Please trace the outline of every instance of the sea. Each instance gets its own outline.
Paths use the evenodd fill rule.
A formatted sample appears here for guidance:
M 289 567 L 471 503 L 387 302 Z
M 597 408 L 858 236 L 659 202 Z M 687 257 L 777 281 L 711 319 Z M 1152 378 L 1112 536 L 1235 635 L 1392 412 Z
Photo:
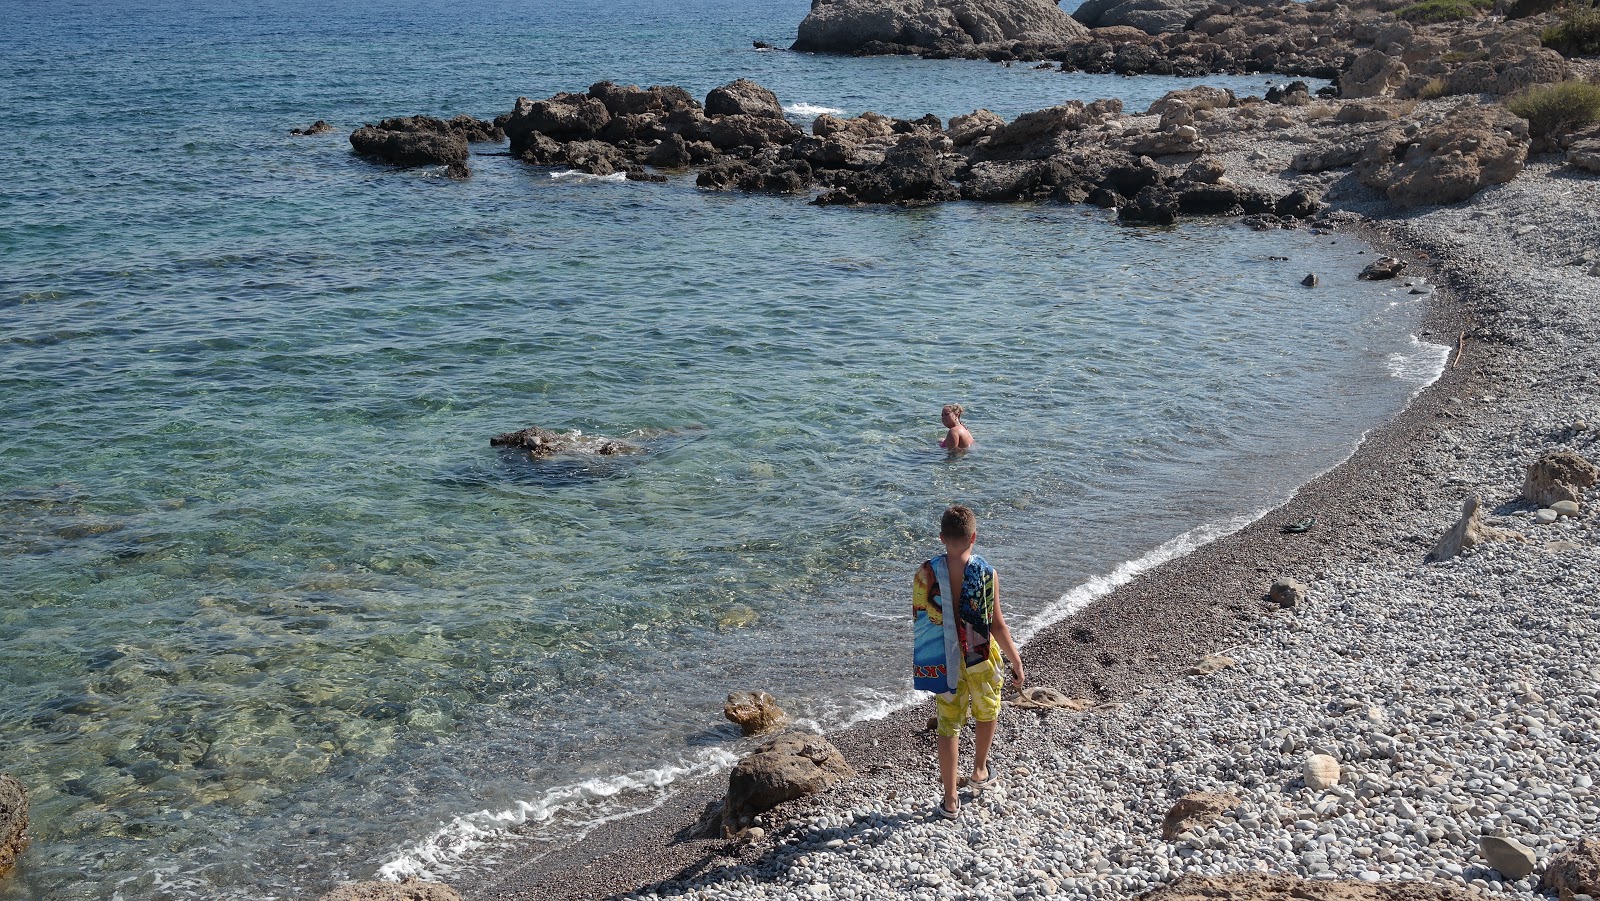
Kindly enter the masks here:
M 1073 99 L 1119 98 L 1133 110 L 1194 81 L 1072 74 L 985 62 L 823 57 L 754 47 L 791 42 L 806 0 L 461 0 L 258 0 L 9 0 L 0 10 L 0 665 L 0 764 L 31 791 L 32 846 L 0 888 L 0 900 L 305 898 L 351 878 L 481 879 L 508 855 L 524 861 L 612 819 L 669 802 L 685 779 L 720 774 L 748 744 L 721 714 L 730 690 L 769 690 L 802 727 L 831 731 L 909 704 L 909 579 L 953 501 L 978 511 L 980 550 L 1006 577 L 1005 610 L 1024 639 L 1148 568 L 1252 521 L 1345 457 L 1439 374 L 1446 350 L 1419 337 L 1425 296 L 1355 277 L 1374 252 L 1353 237 L 1307 230 L 1255 232 L 1227 220 L 1123 228 L 1104 210 L 1054 204 L 819 209 L 798 198 L 704 192 L 685 174 L 655 185 L 524 166 L 493 145 L 477 146 L 470 180 L 377 165 L 351 155 L 348 130 L 396 114 L 496 116 L 516 101 L 599 82 L 681 85 L 697 95 L 742 76 L 769 86 L 799 124 L 822 113 L 953 116 L 985 107 L 1007 117 Z M 489 437 L 530 425 L 637 443 L 640 454 L 536 459 L 490 447 Z M 941 405 L 963 403 L 977 447 L 957 458 L 939 449 Z M 1217 76 L 1204 82 L 1262 95 L 1271 79 Z M 336 134 L 291 136 L 321 118 Z

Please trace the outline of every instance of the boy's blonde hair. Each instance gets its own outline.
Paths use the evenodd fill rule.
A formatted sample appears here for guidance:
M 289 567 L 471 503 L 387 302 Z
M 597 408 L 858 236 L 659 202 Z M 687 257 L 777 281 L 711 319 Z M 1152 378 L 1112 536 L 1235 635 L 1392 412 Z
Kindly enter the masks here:
M 976 517 L 974 512 L 964 505 L 956 504 L 946 509 L 941 517 L 940 536 L 944 537 L 964 540 L 972 538 L 976 531 Z
M 955 418 L 959 419 L 964 415 L 965 410 L 962 404 L 955 403 L 943 405 L 941 412 L 953 414 Z

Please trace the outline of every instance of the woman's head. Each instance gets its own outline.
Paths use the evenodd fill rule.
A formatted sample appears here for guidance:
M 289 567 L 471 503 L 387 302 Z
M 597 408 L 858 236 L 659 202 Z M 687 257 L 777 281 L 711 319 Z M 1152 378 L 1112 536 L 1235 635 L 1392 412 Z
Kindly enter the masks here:
M 955 403 L 944 405 L 941 412 L 941 418 L 944 424 L 948 427 L 952 427 L 959 422 L 964 414 L 964 408 L 961 404 Z

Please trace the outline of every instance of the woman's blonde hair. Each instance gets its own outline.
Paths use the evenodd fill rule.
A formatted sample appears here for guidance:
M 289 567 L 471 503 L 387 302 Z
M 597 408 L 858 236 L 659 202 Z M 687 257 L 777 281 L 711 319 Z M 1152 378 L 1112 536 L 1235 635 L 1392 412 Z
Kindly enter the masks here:
M 956 403 L 951 403 L 943 406 L 941 413 L 952 413 L 958 420 L 964 415 L 965 411 L 963 405 Z

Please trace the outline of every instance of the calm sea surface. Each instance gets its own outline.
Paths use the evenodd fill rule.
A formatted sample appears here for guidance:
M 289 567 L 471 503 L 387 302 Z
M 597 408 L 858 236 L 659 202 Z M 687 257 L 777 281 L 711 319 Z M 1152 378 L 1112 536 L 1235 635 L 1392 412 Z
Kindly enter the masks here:
M 707 194 L 682 177 L 662 186 L 573 177 L 484 155 L 466 183 L 352 159 L 347 129 L 391 114 L 499 114 L 515 100 L 611 79 L 705 90 L 742 76 L 770 85 L 801 120 L 823 109 L 947 117 L 983 106 L 1009 116 L 1072 98 L 1120 97 L 1139 109 L 1179 83 L 911 59 L 836 59 L 751 50 L 751 40 L 791 41 L 805 1 L 256 3 L 11 0 L 0 12 L 0 472 L 0 765 L 32 789 L 34 845 L 0 899 L 303 898 L 342 878 L 414 872 L 466 876 L 516 841 L 560 840 L 597 819 L 657 802 L 683 774 L 716 771 L 740 745 L 719 711 L 729 689 L 765 687 L 800 718 L 827 729 L 905 702 L 906 586 L 947 502 L 966 501 L 981 512 L 985 553 L 1016 580 L 1006 603 L 1025 634 L 1127 573 L 1249 519 L 1342 458 L 1437 372 L 1438 350 L 1415 343 L 1416 298 L 1353 278 L 1365 259 L 1356 241 L 1197 222 L 1171 230 L 1121 229 L 1098 210 L 1056 206 L 818 209 L 796 199 Z M 533 424 L 643 440 L 645 455 L 536 464 L 488 448 L 489 435 Z M 964 402 L 979 447 L 958 461 L 937 450 L 939 405 Z M 286 135 L 320 117 L 343 129 L 320 139 Z M 1260 94 L 1263 80 L 1213 80 Z

